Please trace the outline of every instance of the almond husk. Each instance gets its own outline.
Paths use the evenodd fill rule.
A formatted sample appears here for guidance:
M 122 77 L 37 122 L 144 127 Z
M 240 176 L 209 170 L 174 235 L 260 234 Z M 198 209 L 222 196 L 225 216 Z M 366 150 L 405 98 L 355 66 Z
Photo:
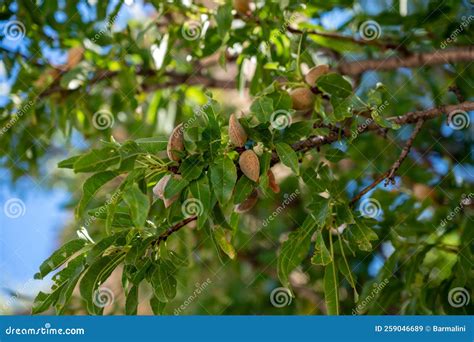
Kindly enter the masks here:
M 258 157 L 253 150 L 245 150 L 240 156 L 239 160 L 239 164 L 240 168 L 244 175 L 248 177 L 251 181 L 257 182 L 259 178 L 260 166 Z
M 280 192 L 280 188 L 276 181 L 275 176 L 271 169 L 270 168 L 267 172 L 267 174 L 269 181 L 269 186 L 274 193 L 278 193 Z
M 170 159 L 174 161 L 179 161 L 180 157 L 179 153 L 175 153 L 178 151 L 183 151 L 184 149 L 184 136 L 183 127 L 182 129 L 183 124 L 178 124 L 180 125 L 176 126 L 169 138 L 167 148 L 167 154 L 169 158 Z
M 234 0 L 233 2 L 234 8 L 236 11 L 242 14 L 247 14 L 250 10 L 250 1 L 248 0 Z
M 166 175 L 160 179 L 153 189 L 153 192 L 156 196 L 164 201 L 165 208 L 168 208 L 174 202 L 178 199 L 179 195 L 180 194 L 177 194 L 170 198 L 165 198 L 164 196 L 165 188 L 172 176 L 173 175 Z M 175 175 L 172 177 L 182 177 L 179 175 Z
M 228 130 L 229 138 L 231 142 L 234 146 L 240 147 L 244 146 L 247 140 L 247 135 L 244 129 L 236 117 L 234 113 L 230 117 L 229 122 L 229 126 Z
M 250 210 L 254 207 L 258 200 L 258 193 L 256 189 L 254 189 L 249 196 L 249 197 L 242 202 L 235 206 L 235 212 L 240 213 L 244 213 Z
M 328 73 L 330 70 L 329 66 L 324 64 L 325 65 L 321 65 L 311 68 L 306 75 L 305 78 L 306 83 L 312 87 L 314 86 L 318 78 L 323 75 Z
M 293 103 L 292 108 L 296 110 L 308 110 L 312 108 L 314 101 L 314 95 L 310 89 L 305 87 L 299 87 L 301 88 L 296 88 L 291 91 L 290 94 Z

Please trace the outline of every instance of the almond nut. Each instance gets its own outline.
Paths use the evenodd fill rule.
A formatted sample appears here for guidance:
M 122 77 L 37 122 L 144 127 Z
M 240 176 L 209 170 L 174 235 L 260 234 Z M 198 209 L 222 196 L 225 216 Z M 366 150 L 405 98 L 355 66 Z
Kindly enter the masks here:
M 308 110 L 312 108 L 314 101 L 314 96 L 312 92 L 309 88 L 304 87 L 300 87 L 300 88 L 293 89 L 290 93 L 292 100 L 293 105 L 293 109 L 298 110 Z
M 183 124 L 179 124 L 181 125 L 176 126 L 171 135 L 169 138 L 167 148 L 167 154 L 170 159 L 174 161 L 179 161 L 180 159 L 180 155 L 176 152 L 184 151 L 184 139 Z
M 229 127 L 228 131 L 229 137 L 230 140 L 233 145 L 239 147 L 243 147 L 245 144 L 247 140 L 247 135 L 244 129 L 234 114 L 231 114 L 229 121 Z
M 168 208 L 172 203 L 178 199 L 179 195 L 180 194 L 177 194 L 170 198 L 165 198 L 164 193 L 167 185 L 172 176 L 170 175 L 166 175 L 160 179 L 153 189 L 153 192 L 156 196 L 164 201 L 165 208 Z M 174 175 L 173 177 L 175 178 L 179 178 L 182 176 L 178 175 Z
M 271 169 L 270 168 L 267 172 L 267 174 L 269 181 L 269 186 L 274 193 L 278 193 L 280 192 L 280 188 L 276 181 L 275 176 Z
M 239 165 L 242 172 L 246 176 L 253 181 L 257 182 L 259 178 L 260 166 L 258 157 L 253 150 L 245 150 L 240 156 L 239 161 Z
M 235 212 L 239 213 L 243 213 L 248 211 L 252 209 L 257 202 L 258 200 L 258 193 L 256 189 L 254 189 L 249 196 L 249 197 L 242 202 L 235 206 Z
M 244 14 L 248 13 L 250 10 L 250 1 L 248 0 L 235 0 L 233 1 L 234 9 L 238 12 Z
M 314 86 L 318 78 L 323 75 L 328 73 L 330 70 L 329 66 L 324 64 L 325 65 L 321 65 L 311 68 L 306 75 L 305 78 L 306 83 L 312 87 Z

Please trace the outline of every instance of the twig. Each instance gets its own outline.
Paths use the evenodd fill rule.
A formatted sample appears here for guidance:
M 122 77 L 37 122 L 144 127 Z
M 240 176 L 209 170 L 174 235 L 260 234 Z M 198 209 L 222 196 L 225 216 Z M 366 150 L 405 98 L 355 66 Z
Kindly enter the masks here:
M 159 245 L 162 241 L 166 241 L 169 236 L 178 231 L 189 223 L 197 219 L 197 216 L 192 216 L 181 221 L 169 228 L 164 232 L 160 234 L 156 240 L 154 241 L 154 245 Z
M 423 125 L 424 121 L 423 119 L 420 119 L 417 123 L 410 137 L 404 147 L 399 157 L 392 166 L 388 174 L 387 178 L 385 182 L 386 187 L 389 183 L 394 184 L 395 182 L 394 178 L 395 174 L 400 167 L 403 162 L 406 158 L 413 144 L 416 137 L 421 129 L 422 125 Z
M 422 126 L 425 120 L 421 119 L 417 123 L 414 130 L 411 135 L 404 147 L 399 157 L 393 164 L 389 171 L 387 171 L 374 180 L 370 185 L 366 187 L 355 196 L 349 203 L 351 206 L 358 201 L 361 197 L 374 188 L 385 179 L 385 187 L 391 182 L 393 185 L 394 181 L 394 176 L 396 172 L 399 168 L 407 156 L 412 146 L 414 141 Z
M 466 61 L 470 61 L 474 60 L 474 46 L 467 46 L 445 50 L 437 50 L 430 52 L 415 53 L 404 57 L 396 56 L 383 59 L 367 60 L 363 60 L 351 62 L 346 62 L 339 65 L 338 70 L 342 73 L 348 75 L 358 75 L 369 70 L 375 70 L 380 71 L 397 69 L 403 67 L 411 68 L 429 65 L 443 64 Z

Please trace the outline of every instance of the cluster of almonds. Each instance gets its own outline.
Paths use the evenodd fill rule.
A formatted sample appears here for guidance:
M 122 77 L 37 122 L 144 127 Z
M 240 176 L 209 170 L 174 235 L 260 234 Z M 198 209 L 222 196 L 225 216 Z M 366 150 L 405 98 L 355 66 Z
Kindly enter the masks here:
M 330 70 L 328 65 L 319 65 L 309 70 L 305 76 L 305 80 L 309 87 L 305 86 L 296 88 L 290 91 L 289 93 L 292 99 L 293 109 L 300 111 L 307 111 L 312 109 L 314 102 L 315 98 L 313 93 L 311 89 L 315 84 L 318 78 L 323 75 L 329 73 Z
M 312 108 L 314 101 L 314 95 L 311 90 L 318 78 L 330 71 L 328 65 L 321 65 L 313 68 L 305 75 L 305 80 L 309 87 L 301 87 L 293 89 L 290 93 L 293 105 L 293 109 L 300 111 L 306 111 Z M 252 149 L 247 149 L 239 156 L 239 167 L 243 174 L 255 183 L 259 182 L 260 170 L 260 164 L 258 156 Z M 181 154 L 184 150 L 184 136 L 183 123 L 175 127 L 168 141 L 167 150 L 167 155 L 171 161 L 179 162 L 181 158 Z M 248 135 L 236 116 L 232 114 L 229 120 L 228 133 L 231 144 L 236 147 L 243 148 L 248 140 Z M 166 175 L 157 183 L 153 189 L 154 194 L 159 198 L 163 200 L 166 209 L 179 197 L 176 195 L 171 198 L 165 198 L 164 193 L 166 186 L 171 178 L 181 178 L 181 175 Z M 246 200 L 236 206 L 235 210 L 240 213 L 248 211 L 254 206 L 258 199 L 258 192 L 255 188 Z M 280 189 L 270 168 L 267 173 L 271 190 L 278 194 Z M 234 1 L 234 6 L 242 6 L 249 3 L 248 1 Z

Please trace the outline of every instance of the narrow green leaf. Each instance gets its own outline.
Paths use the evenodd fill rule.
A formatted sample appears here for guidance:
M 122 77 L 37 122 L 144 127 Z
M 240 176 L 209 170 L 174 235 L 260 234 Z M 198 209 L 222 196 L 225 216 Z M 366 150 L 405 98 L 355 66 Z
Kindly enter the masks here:
M 213 231 L 214 234 L 217 242 L 220 247 L 225 254 L 231 259 L 235 259 L 236 253 L 234 248 L 232 244 L 228 241 L 224 230 L 220 227 L 215 227 Z
M 357 220 L 354 225 L 348 226 L 348 230 L 350 234 L 353 238 L 361 251 L 372 251 L 372 245 L 370 241 L 377 240 L 378 238 L 377 234 L 370 228 L 361 220 Z
M 76 217 L 81 217 L 90 201 L 97 192 L 103 185 L 111 180 L 116 177 L 118 173 L 111 171 L 104 171 L 95 174 L 86 180 L 83 185 L 83 193 L 80 201 L 76 209 Z
M 290 233 L 287 240 L 282 244 L 277 263 L 278 275 L 281 282 L 284 287 L 290 287 L 289 278 L 289 273 L 300 264 L 308 253 L 312 235 L 316 227 L 316 223 L 312 217 L 308 215 L 300 228 Z
M 153 297 L 150 300 L 150 307 L 151 307 L 154 314 L 157 315 L 162 315 L 164 311 L 166 304 L 166 302 L 162 302 L 157 298 L 155 296 L 151 296 Z
M 118 164 L 120 161 L 120 156 L 118 152 L 111 148 L 107 147 L 100 149 L 95 149 L 83 155 L 74 162 L 74 170 L 76 173 L 83 172 L 89 172 L 106 170 L 109 167 Z
M 184 189 L 188 186 L 189 182 L 186 179 L 177 177 L 171 177 L 167 184 L 165 188 L 164 194 L 165 198 L 169 199 L 178 194 Z
M 210 167 L 212 187 L 217 199 L 221 205 L 225 206 L 232 196 L 232 192 L 237 178 L 237 173 L 236 168 L 234 164 L 228 156 L 224 156 L 217 159 Z
M 154 271 L 151 277 L 151 283 L 153 287 L 154 293 L 158 300 L 166 303 L 172 299 L 176 296 L 176 292 L 177 282 L 174 276 L 175 269 L 174 265 L 170 262 L 166 260 L 158 260 L 155 264 Z
M 48 274 L 56 269 L 62 265 L 72 256 L 83 248 L 86 242 L 85 240 L 80 239 L 76 239 L 68 242 L 56 251 L 40 265 L 40 271 L 34 275 L 34 279 L 42 279 Z
M 339 315 L 339 292 L 337 271 L 333 261 L 326 266 L 323 282 L 324 284 L 324 292 L 327 311 L 328 315 Z
M 277 153 L 280 159 L 283 163 L 284 164 L 289 167 L 297 174 L 299 174 L 299 168 L 298 157 L 296 153 L 288 144 L 284 143 L 278 143 L 275 145 Z
M 332 96 L 340 98 L 346 98 L 352 95 L 352 87 L 350 83 L 340 75 L 335 73 L 329 73 L 318 78 L 316 82 L 316 86 L 320 89 L 324 91 Z
M 128 315 L 135 315 L 137 314 L 138 304 L 138 297 L 139 291 L 138 293 L 139 287 L 137 286 L 132 286 L 126 297 L 125 310 L 125 314 Z
M 321 231 L 319 232 L 318 232 L 316 237 L 314 254 L 311 260 L 312 263 L 316 265 L 323 265 L 323 266 L 327 265 L 332 262 L 332 259 L 328 249 L 327 248 L 324 241 Z
M 142 193 L 137 184 L 133 184 L 132 186 L 126 189 L 123 195 L 124 202 L 129 206 L 131 216 L 136 228 L 143 228 L 148 215 L 149 208 L 150 204 L 149 201 L 148 196 Z

